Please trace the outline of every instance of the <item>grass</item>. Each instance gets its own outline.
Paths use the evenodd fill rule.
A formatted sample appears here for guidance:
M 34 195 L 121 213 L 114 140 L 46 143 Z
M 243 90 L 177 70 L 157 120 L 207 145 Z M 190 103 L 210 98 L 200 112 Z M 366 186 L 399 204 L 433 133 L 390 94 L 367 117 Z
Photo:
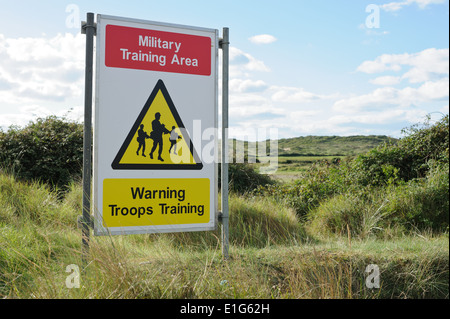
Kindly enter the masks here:
M 76 217 L 81 214 L 81 184 L 73 183 L 64 197 L 57 196 L 57 192 L 39 183 L 24 183 L 5 173 L 0 173 L 0 298 L 128 298 L 132 299 L 153 298 L 300 298 L 350 298 L 355 299 L 390 298 L 449 298 L 449 244 L 448 233 L 416 232 L 402 233 L 392 229 L 385 230 L 385 236 L 353 236 L 348 234 L 320 237 L 307 225 L 299 223 L 293 210 L 270 198 L 246 197 L 232 194 L 230 200 L 230 259 L 226 261 L 222 259 L 220 244 L 220 231 L 191 233 L 134 235 L 107 237 L 92 237 L 90 251 L 87 261 L 81 259 L 81 231 L 76 228 Z M 366 267 L 375 263 L 380 269 L 380 289 L 370 289 L 365 285 Z M 80 267 L 80 288 L 68 289 L 66 283 L 71 273 L 65 271 L 70 264 Z

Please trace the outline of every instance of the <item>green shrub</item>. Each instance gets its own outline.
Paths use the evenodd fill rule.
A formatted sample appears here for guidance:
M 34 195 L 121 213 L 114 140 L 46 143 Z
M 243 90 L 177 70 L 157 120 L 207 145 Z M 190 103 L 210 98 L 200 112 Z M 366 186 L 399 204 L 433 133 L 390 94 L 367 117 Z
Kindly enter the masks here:
M 409 180 L 411 175 L 410 168 L 407 163 L 410 162 L 410 155 L 392 145 L 384 145 L 357 157 L 352 164 L 354 182 L 359 185 L 364 186 L 381 186 L 400 182 L 400 180 Z M 402 172 L 402 179 L 399 175 L 399 172 Z
M 386 210 L 391 217 L 391 221 L 397 223 L 405 225 L 407 228 L 430 229 L 441 231 L 445 231 L 449 224 L 449 185 L 448 164 L 441 166 L 436 166 L 432 168 L 424 179 L 410 181 L 408 184 L 390 188 L 386 195 L 390 202 L 386 206 Z
M 275 197 L 278 201 L 283 202 L 295 210 L 299 218 L 305 217 L 311 209 L 313 209 L 319 205 L 321 201 L 336 193 L 337 186 L 335 185 L 334 181 L 330 179 L 329 169 L 325 163 L 317 163 L 302 175 L 302 177 L 294 181 L 282 184 L 276 184 L 260 186 L 255 190 L 256 194 Z
M 254 168 L 251 164 L 243 163 L 230 163 L 228 166 L 229 190 L 236 193 L 243 194 L 248 193 L 253 191 L 259 187 L 267 185 L 271 185 L 276 184 L 274 180 L 270 178 L 270 176 L 256 172 Z M 221 182 L 220 175 L 219 173 L 219 187 Z M 219 172 L 221 168 L 219 164 Z
M 83 125 L 68 120 L 64 118 L 59 118 L 55 116 L 50 117 L 38 119 L 22 129 L 17 127 L 10 127 L 8 131 L 0 134 L 0 165 L 13 172 L 17 177 L 28 180 L 39 180 L 50 184 L 57 187 L 62 187 L 66 185 L 74 178 L 81 177 L 83 154 Z
M 430 123 L 430 118 L 428 117 L 424 124 L 417 124 L 403 130 L 405 137 L 401 139 L 398 147 L 408 149 L 410 153 L 414 154 L 414 162 L 412 162 L 413 166 L 418 170 L 424 168 L 426 173 L 429 167 L 427 165 L 423 167 L 423 163 L 427 163 L 431 160 L 435 160 L 444 163 L 449 163 L 449 115 L 445 115 L 443 118 L 432 125 Z
M 430 169 L 429 165 L 430 161 L 437 161 L 443 163 L 449 163 L 449 118 L 447 114 L 439 121 L 432 125 L 427 121 L 421 125 L 415 125 L 409 128 L 403 130 L 405 137 L 401 139 L 395 144 L 385 144 L 357 157 L 353 163 L 355 182 L 361 185 L 383 186 L 388 184 L 405 182 L 417 178 L 424 177 Z

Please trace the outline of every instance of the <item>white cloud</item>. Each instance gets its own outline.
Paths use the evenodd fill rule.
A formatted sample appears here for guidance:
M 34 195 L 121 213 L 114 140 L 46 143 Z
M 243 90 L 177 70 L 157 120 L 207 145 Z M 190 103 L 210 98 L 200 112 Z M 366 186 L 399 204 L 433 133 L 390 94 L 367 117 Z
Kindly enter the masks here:
M 386 72 L 398 72 L 404 69 L 402 74 L 395 76 L 389 75 L 377 77 L 368 81 L 374 84 L 384 86 L 366 94 L 352 96 L 335 101 L 328 119 L 331 128 L 343 130 L 346 128 L 372 126 L 387 126 L 391 123 L 404 123 L 404 128 L 409 123 L 417 123 L 423 121 L 426 115 L 437 110 L 445 110 L 441 113 L 449 113 L 441 105 L 441 101 L 448 106 L 449 92 L 448 49 L 439 50 L 435 49 L 429 49 L 414 54 L 382 55 L 371 61 L 367 61 L 358 66 L 358 71 L 370 74 Z M 404 78 L 412 84 L 421 84 L 397 88 L 391 86 L 400 84 Z M 393 132 L 389 135 L 398 136 L 398 132 Z M 366 134 L 371 134 L 368 128 Z M 360 134 L 365 133 L 360 130 Z
M 260 80 L 256 80 L 256 81 L 248 79 L 242 80 L 244 79 L 231 79 L 229 82 L 229 88 L 231 92 L 241 93 L 256 92 L 261 92 L 265 90 L 268 86 L 264 81 Z
M 239 49 L 234 47 L 230 47 L 229 53 L 230 71 L 230 76 L 238 76 L 242 75 L 246 72 L 252 71 L 269 72 L 270 70 L 264 63 L 264 62 L 259 60 L 255 58 L 250 54 L 246 53 Z
M 300 103 L 304 103 L 309 102 L 323 98 L 323 96 L 307 91 L 303 88 L 287 87 L 280 87 L 272 86 L 270 90 L 275 91 L 272 96 L 272 100 L 277 102 Z
M 425 9 L 428 5 L 435 4 L 442 4 L 446 1 L 444 0 L 404 0 L 406 1 L 397 2 L 393 2 L 382 5 L 381 6 L 382 10 L 393 12 L 398 11 L 404 7 L 407 6 L 414 4 L 417 4 L 420 9 Z
M 368 74 L 379 73 L 387 71 L 401 71 L 401 65 L 402 61 L 406 61 L 409 55 L 407 54 L 401 54 L 393 55 L 385 54 L 378 57 L 372 61 L 364 61 L 357 69 L 357 71 L 363 72 Z
M 270 126 L 274 124 L 273 120 L 279 118 L 284 118 L 285 114 L 285 110 L 274 106 L 268 98 L 260 94 L 249 93 L 245 94 L 234 93 L 230 95 L 230 100 L 229 115 L 234 128 L 240 127 L 245 129 L 249 127 L 261 127 L 268 123 Z
M 250 128 L 277 128 L 281 137 L 288 137 L 304 135 L 343 135 L 366 134 L 384 134 L 398 137 L 400 132 L 393 128 L 401 124 L 401 128 L 422 121 L 427 113 L 442 109 L 443 104 L 448 105 L 449 86 L 447 62 L 448 50 L 430 49 L 411 54 L 384 54 L 371 61 L 366 61 L 358 67 L 358 71 L 370 74 L 389 72 L 399 72 L 395 75 L 383 74 L 368 81 L 380 87 L 369 93 L 345 97 L 341 94 L 324 94 L 302 87 L 279 86 L 270 84 L 257 78 L 256 73 L 265 69 L 248 67 L 256 58 L 235 48 L 232 66 L 236 68 L 230 83 L 230 117 L 233 136 L 239 132 L 245 132 Z M 411 84 L 396 87 L 404 82 Z
M 433 75 L 449 75 L 449 49 L 444 49 L 438 50 L 433 48 L 425 50 L 416 54 L 411 55 L 408 63 L 412 68 L 408 72 L 403 75 L 403 77 L 408 79 L 412 83 L 418 83 L 426 81 L 431 79 Z
M 442 100 L 449 97 L 449 77 L 434 81 L 430 81 L 426 82 L 421 86 L 417 90 L 419 96 L 425 100 Z
M 5 129 L 12 125 L 23 126 L 27 124 L 32 120 L 33 120 L 37 117 L 44 117 L 51 114 L 49 110 L 38 105 L 31 105 L 22 107 L 18 108 L 18 113 L 15 109 L 15 113 L 8 113 L 0 115 L 0 127 Z
M 364 94 L 344 96 L 340 93 L 332 94 L 323 94 L 305 87 L 278 86 L 253 77 L 257 74 L 247 66 L 252 60 L 250 55 L 236 49 L 235 53 L 234 68 L 248 72 L 234 73 L 235 77 L 230 82 L 230 113 L 233 132 L 245 132 L 250 128 L 278 128 L 280 138 L 304 135 L 334 135 L 383 134 L 400 137 L 399 128 L 423 121 L 427 114 L 440 110 L 447 114 L 449 92 L 448 49 L 439 49 L 431 48 L 417 53 L 385 54 L 362 63 L 358 67 L 357 71 L 369 74 L 377 74 L 369 82 L 381 86 Z
M 253 107 L 261 107 L 259 108 L 271 107 L 271 103 L 270 100 L 263 96 L 259 94 L 230 94 L 230 107 L 236 107 L 236 109 L 240 108 Z M 240 110 L 240 112 L 246 112 L 241 110 Z
M 63 101 L 71 97 L 80 96 L 83 90 L 84 50 L 83 34 L 74 35 L 67 33 L 63 35 L 59 34 L 52 38 L 7 38 L 0 34 L 0 77 L 4 85 L 8 86 L 9 90 L 0 90 L 0 100 L 7 100 L 11 102 L 17 102 L 34 103 L 37 99 L 51 101 Z M 13 95 L 13 100 L 9 99 Z
M 0 127 L 5 129 L 11 125 L 17 125 L 22 126 L 39 117 L 45 117 L 49 115 L 64 116 L 79 121 L 83 112 L 82 108 L 76 105 L 82 104 L 83 98 L 84 77 L 85 39 L 84 35 L 80 34 L 75 35 L 67 33 L 48 38 L 44 35 L 34 38 L 29 37 L 9 38 L 4 35 L 0 34 Z
M 403 8 L 403 7 L 408 5 L 411 4 L 410 2 L 406 1 L 402 2 L 393 2 L 382 5 L 381 6 L 381 7 L 383 10 L 392 12 L 397 11 Z
M 352 114 L 344 114 L 346 115 L 339 114 L 331 116 L 328 121 L 331 124 L 335 126 L 352 123 L 356 123 L 368 125 L 375 125 L 373 124 L 379 125 L 397 121 L 401 117 L 405 116 L 406 112 L 404 109 L 397 109 L 393 108 L 380 112 L 373 111 L 367 112 L 360 112 Z
M 259 44 L 269 44 L 274 42 L 278 39 L 277 38 L 271 35 L 267 34 L 263 34 L 259 35 L 256 35 L 249 38 L 249 39 L 252 43 Z
M 444 106 L 437 112 L 443 113 L 447 113 L 448 115 L 449 111 L 449 104 L 448 104 Z
M 27 105 L 14 109 L 14 113 L 10 112 L 1 114 L 0 119 L 0 130 L 6 131 L 11 125 L 15 125 L 21 127 L 25 126 L 32 121 L 34 121 L 38 118 L 44 118 L 51 115 L 55 115 L 61 117 L 65 117 L 70 120 L 78 122 L 82 122 L 84 115 L 84 108 L 81 106 L 74 107 L 70 110 L 66 110 L 62 109 L 56 112 L 53 112 L 48 108 L 35 104 L 31 105 Z
M 372 80 L 370 80 L 370 83 L 377 85 L 386 86 L 395 85 L 400 83 L 401 79 L 401 77 L 397 76 L 380 76 L 382 77 L 378 77 Z
M 371 61 L 365 61 L 356 69 L 358 71 L 370 74 L 386 72 L 387 71 L 393 71 L 397 72 L 401 71 L 403 67 L 411 67 L 402 77 L 404 79 L 408 79 L 410 83 L 419 83 L 431 80 L 437 77 L 448 76 L 449 74 L 449 49 L 442 49 L 430 48 L 417 53 L 409 54 L 384 54 Z
M 440 100 L 448 99 L 449 95 L 449 77 L 434 81 L 427 81 L 418 88 L 408 87 L 400 89 L 389 87 L 379 88 L 368 94 L 361 95 L 339 100 L 334 103 L 332 110 L 345 113 L 352 113 L 365 111 L 373 109 L 383 110 L 390 109 L 394 106 L 401 107 L 409 107 L 417 104 Z

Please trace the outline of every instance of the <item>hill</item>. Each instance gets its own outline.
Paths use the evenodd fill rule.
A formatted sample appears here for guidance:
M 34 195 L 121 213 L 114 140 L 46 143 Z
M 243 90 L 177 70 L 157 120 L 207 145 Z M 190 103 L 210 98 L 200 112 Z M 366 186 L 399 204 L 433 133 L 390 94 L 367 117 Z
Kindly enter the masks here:
M 289 138 L 276 140 L 278 153 L 278 159 L 276 159 L 276 177 L 284 179 L 297 178 L 297 174 L 307 169 L 313 164 L 319 161 L 335 162 L 346 157 L 353 157 L 367 152 L 381 145 L 392 145 L 397 143 L 398 139 L 382 135 L 376 135 L 366 136 L 359 135 L 346 137 L 336 136 L 312 136 Z M 229 144 L 229 152 L 232 157 L 234 162 L 240 163 L 244 161 L 251 163 L 262 163 L 256 165 L 255 168 L 259 168 L 275 161 L 274 157 L 270 157 L 270 140 L 265 141 L 266 151 L 266 156 L 260 156 L 258 149 L 265 142 L 246 142 L 234 139 L 230 139 Z
M 346 137 L 336 136 L 311 136 L 282 139 L 278 140 L 279 156 L 340 156 L 352 156 L 367 152 L 381 144 L 388 143 L 394 143 L 398 140 L 385 136 L 374 135 L 368 136 L 363 136 L 359 135 Z
M 383 135 L 371 135 L 369 136 L 358 135 L 354 136 L 311 136 L 288 138 L 277 140 L 278 146 L 278 156 L 354 156 L 368 151 L 380 145 L 387 143 L 395 143 L 399 140 Z M 234 139 L 229 140 L 230 151 L 235 150 L 242 152 L 243 146 L 247 155 L 247 148 L 258 150 L 256 149 L 261 146 L 261 142 L 246 142 Z M 269 150 L 270 144 L 270 140 L 266 140 L 266 150 Z

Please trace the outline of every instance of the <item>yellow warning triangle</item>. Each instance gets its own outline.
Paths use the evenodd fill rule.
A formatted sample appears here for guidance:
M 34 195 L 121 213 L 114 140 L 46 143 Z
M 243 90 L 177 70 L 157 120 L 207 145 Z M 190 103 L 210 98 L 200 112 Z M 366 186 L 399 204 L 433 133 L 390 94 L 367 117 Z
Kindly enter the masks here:
M 165 169 L 169 170 L 186 169 L 201 169 L 203 166 L 195 150 L 188 133 L 162 80 L 159 80 L 156 85 L 121 147 L 111 165 L 113 169 L 119 170 L 122 169 L 129 170 L 133 169 L 142 170 L 154 170 Z

